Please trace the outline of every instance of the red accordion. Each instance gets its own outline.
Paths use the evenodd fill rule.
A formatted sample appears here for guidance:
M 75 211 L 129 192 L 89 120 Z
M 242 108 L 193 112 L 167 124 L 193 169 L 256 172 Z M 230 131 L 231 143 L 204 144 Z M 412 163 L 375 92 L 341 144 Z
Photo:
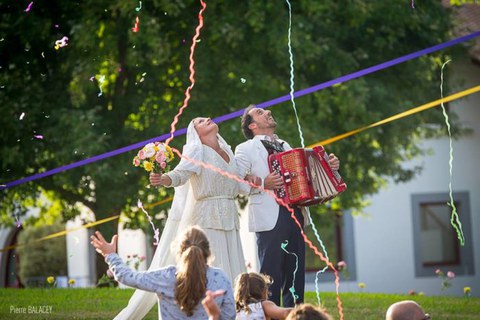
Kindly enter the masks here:
M 341 193 L 346 190 L 346 185 L 338 172 L 331 169 L 328 163 L 328 156 L 322 146 L 317 146 L 312 149 L 308 149 L 298 148 L 275 154 L 269 155 L 269 161 L 270 172 L 275 172 L 282 176 L 284 183 L 284 188 L 274 190 L 278 197 L 282 199 L 288 204 L 307 206 L 323 203 L 332 199 Z

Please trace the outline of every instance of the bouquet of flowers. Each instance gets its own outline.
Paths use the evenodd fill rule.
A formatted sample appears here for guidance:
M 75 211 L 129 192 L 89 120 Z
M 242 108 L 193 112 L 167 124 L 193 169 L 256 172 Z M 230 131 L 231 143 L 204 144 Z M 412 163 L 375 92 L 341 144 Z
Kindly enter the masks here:
M 148 172 L 160 173 L 169 171 L 170 167 L 169 163 L 173 160 L 174 156 L 173 152 L 169 146 L 159 142 L 155 142 L 148 144 L 138 151 L 137 155 L 133 158 L 133 165 L 137 167 L 142 167 Z

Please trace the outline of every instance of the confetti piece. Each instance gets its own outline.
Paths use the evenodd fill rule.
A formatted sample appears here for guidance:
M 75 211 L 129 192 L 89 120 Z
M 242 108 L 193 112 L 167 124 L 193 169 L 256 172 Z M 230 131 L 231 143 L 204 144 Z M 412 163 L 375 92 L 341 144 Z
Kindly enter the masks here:
M 42 52 L 41 55 L 44 59 L 45 57 L 44 52 Z
M 68 37 L 64 36 L 62 39 L 55 41 L 55 49 L 58 50 L 60 48 L 64 47 L 68 45 L 67 40 L 68 42 Z
M 241 82 L 244 83 L 246 83 L 246 79 L 245 78 L 241 78 Z
M 29 12 L 33 4 L 33 1 L 31 2 L 30 3 L 24 11 L 25 12 Z
M 88 79 L 93 82 L 95 78 L 95 76 L 92 76 Z
M 19 228 L 23 225 L 22 224 L 20 220 L 19 221 L 18 217 L 16 217 L 16 227 Z
M 411 5 L 412 9 L 416 9 L 415 8 L 414 0 L 412 0 Z
M 442 65 L 441 70 L 441 83 L 440 87 L 441 93 L 441 106 L 442 110 L 445 120 L 448 131 L 449 139 L 449 193 L 450 201 L 446 204 L 452 208 L 452 212 L 450 222 L 457 234 L 457 237 L 462 247 L 465 243 L 465 238 L 463 232 L 462 227 L 453 198 L 452 184 L 453 168 L 453 157 L 454 159 L 453 151 L 453 147 L 452 138 L 449 120 L 448 114 L 446 112 L 443 102 L 443 72 L 445 65 L 449 63 L 452 60 L 448 60 Z
M 135 20 L 135 25 L 132 29 L 132 31 L 136 33 L 137 32 L 139 31 L 139 17 L 137 16 Z
M 154 236 L 155 242 L 152 244 L 157 245 L 158 245 L 159 241 L 159 229 L 157 228 L 155 228 L 155 226 L 153 223 L 152 219 L 148 213 L 144 208 L 142 203 L 138 198 L 137 204 L 138 208 L 140 208 L 146 215 L 152 227 L 154 232 Z
M 99 83 L 99 88 L 100 92 L 98 93 L 98 97 L 99 97 L 103 94 L 103 90 L 102 88 L 105 81 L 105 75 L 104 75 L 100 76 L 100 77 L 98 81 Z
M 295 286 L 294 288 L 295 282 L 296 273 L 298 270 L 298 257 L 295 253 L 291 252 L 289 252 L 286 248 L 288 244 L 288 240 L 285 240 L 281 245 L 282 250 L 286 252 L 287 254 L 294 255 L 296 259 L 296 263 L 295 269 L 293 272 L 293 276 L 292 285 L 289 289 L 289 290 L 291 293 L 295 304 L 299 296 L 296 294 L 295 290 Z
M 164 142 L 168 145 L 173 138 L 176 130 L 176 125 L 180 116 L 182 115 L 184 109 L 188 107 L 188 102 L 191 97 L 190 92 L 195 85 L 195 81 L 194 77 L 195 73 L 194 64 L 195 66 L 194 55 L 195 49 L 197 41 L 196 40 L 200 35 L 200 31 L 203 26 L 203 15 L 202 15 L 206 8 L 206 4 L 204 1 L 200 0 L 202 7 L 198 15 L 199 23 L 195 31 L 196 31 L 194 36 L 192 39 L 192 44 L 190 48 L 190 54 L 189 58 L 190 62 L 189 68 L 190 72 L 189 81 L 190 79 L 191 85 L 185 90 L 185 98 L 182 106 L 179 110 L 171 124 L 170 137 Z
M 43 139 L 44 138 L 43 135 L 34 135 L 34 138 L 39 139 Z
M 288 39 L 288 48 L 290 60 L 290 99 L 292 103 L 292 107 L 294 111 L 296 118 L 297 125 L 301 142 L 302 148 L 305 148 L 304 140 L 303 135 L 302 128 L 299 119 L 295 103 L 294 96 L 294 62 L 291 41 L 292 18 L 292 13 L 290 1 L 286 0 L 289 10 L 289 16 Z
M 142 1 L 139 1 L 139 7 L 136 8 L 136 11 L 139 12 L 142 8 Z
M 25 115 L 25 114 L 23 111 L 21 115 L 20 114 L 19 120 L 23 120 L 23 119 Z

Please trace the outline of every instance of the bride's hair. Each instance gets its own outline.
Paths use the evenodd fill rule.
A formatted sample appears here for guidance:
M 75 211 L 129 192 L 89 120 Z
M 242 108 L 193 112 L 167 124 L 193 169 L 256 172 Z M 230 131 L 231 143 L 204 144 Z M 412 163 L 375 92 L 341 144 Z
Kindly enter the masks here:
M 207 277 L 206 279 L 207 263 L 211 253 L 209 242 L 204 232 L 197 227 L 190 227 L 184 234 L 180 243 L 178 253 L 180 257 L 180 263 L 176 274 L 175 299 L 179 305 L 181 310 L 189 316 L 193 316 L 193 311 L 204 295 L 206 291 Z

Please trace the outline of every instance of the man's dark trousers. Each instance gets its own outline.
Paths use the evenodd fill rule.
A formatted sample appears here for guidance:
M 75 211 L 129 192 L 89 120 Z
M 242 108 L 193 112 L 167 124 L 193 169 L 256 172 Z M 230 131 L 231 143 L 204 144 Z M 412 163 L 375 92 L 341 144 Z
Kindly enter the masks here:
M 283 307 L 293 307 L 295 303 L 303 303 L 304 299 L 305 275 L 305 244 L 298 225 L 296 224 L 287 208 L 280 205 L 278 219 L 276 225 L 272 230 L 256 233 L 257 237 L 258 253 L 261 267 L 259 272 L 269 275 L 273 280 L 270 289 L 271 295 L 268 299 L 280 306 L 280 298 L 282 295 Z M 304 220 L 300 209 L 297 207 L 294 212 L 303 229 Z M 294 281 L 294 289 L 297 299 L 294 299 L 291 290 Z M 285 248 L 289 253 L 286 252 L 281 248 L 287 239 L 288 243 Z M 296 272 L 297 264 L 297 259 L 295 255 L 298 257 L 298 268 Z

